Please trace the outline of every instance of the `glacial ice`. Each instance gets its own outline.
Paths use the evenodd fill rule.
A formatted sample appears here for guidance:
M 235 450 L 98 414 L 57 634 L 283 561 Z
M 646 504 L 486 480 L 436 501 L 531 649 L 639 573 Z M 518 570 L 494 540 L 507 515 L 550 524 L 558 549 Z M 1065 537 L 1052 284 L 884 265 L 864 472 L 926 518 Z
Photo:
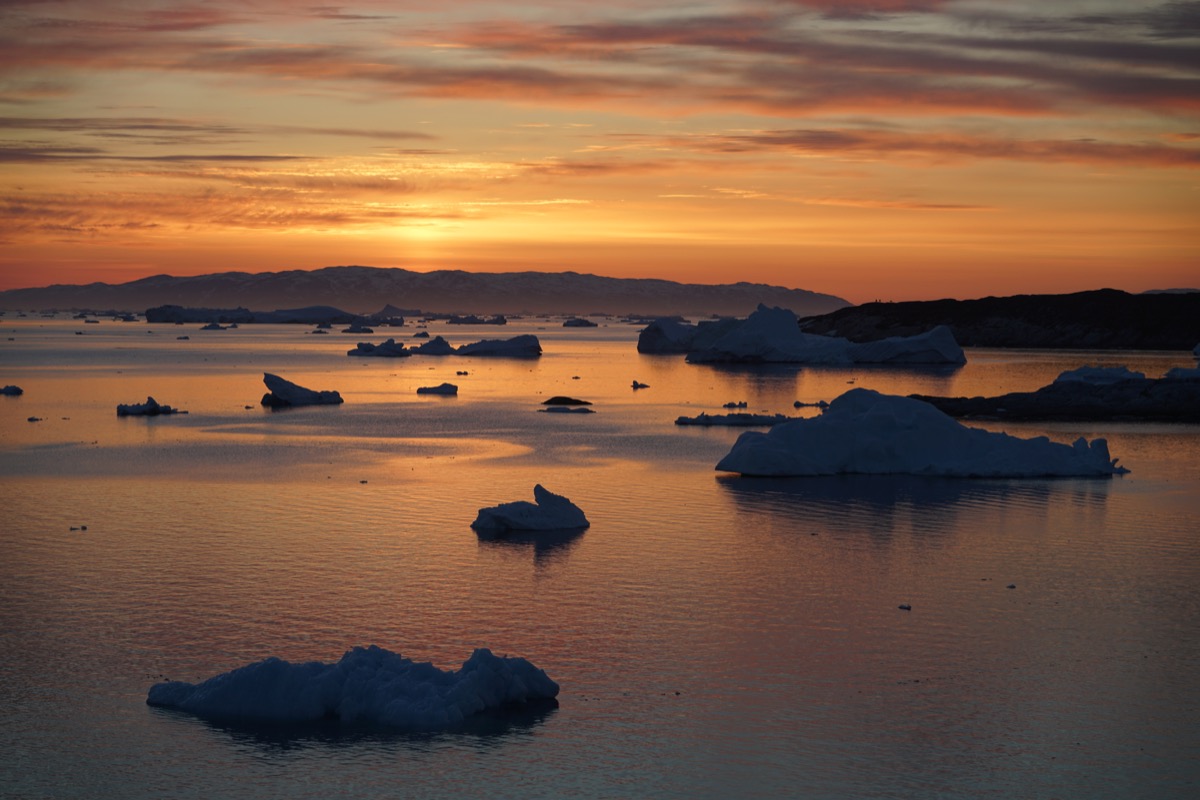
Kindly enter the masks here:
M 452 355 L 455 351 L 453 346 L 445 339 L 439 335 L 412 349 L 413 354 L 422 355 L 437 356 Z
M 689 343 L 686 360 L 695 363 L 792 363 L 837 365 L 860 364 L 965 364 L 965 356 L 948 327 L 940 326 L 914 336 L 889 338 L 873 342 L 855 343 L 843 338 L 805 333 L 800 330 L 795 316 L 790 310 L 761 305 L 743 321 L 724 324 L 701 343 L 699 334 Z M 664 336 L 678 338 L 683 333 L 668 326 L 661 328 Z
M 1107 385 L 1127 380 L 1145 380 L 1146 374 L 1130 370 L 1124 366 L 1102 367 L 1102 366 L 1084 366 L 1079 368 L 1062 372 L 1053 383 L 1081 383 L 1091 385 Z
M 744 412 L 725 414 L 709 414 L 702 412 L 694 417 L 680 416 L 675 421 L 675 425 L 688 426 L 720 426 L 739 427 L 772 426 L 783 423 L 796 418 L 790 418 L 782 414 L 759 414 Z
M 293 406 L 319 405 L 326 404 L 341 404 L 343 400 L 337 391 L 317 391 L 305 388 L 270 373 L 264 373 L 263 381 L 269 391 L 264 395 L 261 401 L 262 405 L 275 408 Z
M 587 528 L 590 524 L 582 510 L 565 497 L 552 493 L 539 484 L 533 488 L 536 503 L 517 501 L 480 509 L 471 527 L 477 531 L 487 533 L 502 533 L 508 531 L 537 531 Z
M 374 645 L 349 649 L 337 663 L 293 663 L 273 657 L 223 673 L 197 684 L 175 681 L 159 683 L 148 689 L 147 705 L 182 710 L 207 719 L 234 721 L 304 722 L 335 719 L 343 722 L 372 724 L 408 731 L 430 731 L 450 728 L 479 712 L 557 696 L 560 687 L 545 672 L 521 657 L 498 657 L 486 648 L 476 649 L 459 670 L 441 670 L 427 662 L 417 662 Z
M 767 432 L 748 431 L 740 435 L 728 454 L 718 462 L 715 469 L 755 476 L 801 476 L 851 474 L 908 474 L 929 476 L 1006 478 L 1056 476 L 1106 476 L 1128 472 L 1109 456 L 1106 439 L 1098 438 L 1089 443 L 1081 437 L 1072 445 L 1051 442 L 1047 437 L 1024 439 L 965 426 L 921 400 L 887 395 L 865 389 L 852 389 L 834 400 L 821 416 L 776 425 Z

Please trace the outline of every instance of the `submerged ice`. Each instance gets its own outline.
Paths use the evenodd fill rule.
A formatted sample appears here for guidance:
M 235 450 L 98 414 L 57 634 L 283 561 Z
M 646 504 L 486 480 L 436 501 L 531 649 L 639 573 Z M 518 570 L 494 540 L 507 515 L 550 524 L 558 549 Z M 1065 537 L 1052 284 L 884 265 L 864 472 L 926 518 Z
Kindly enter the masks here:
M 208 719 L 285 722 L 301 722 L 334 719 L 351 723 L 367 723 L 411 731 L 429 731 L 449 728 L 478 713 L 511 705 L 556 697 L 560 688 L 544 671 L 520 657 L 498 657 L 486 648 L 476 649 L 459 670 L 442 670 L 427 662 L 416 662 L 375 645 L 350 649 L 337 663 L 311 662 L 295 664 L 273 657 L 213 677 L 198 684 L 174 681 L 152 685 L 146 700 L 149 705 L 186 711 Z
M 847 474 L 909 474 L 930 476 L 1008 478 L 1054 476 L 1106 476 L 1128 472 L 1109 456 L 1106 439 L 1078 440 L 1072 445 L 1051 442 L 1046 436 L 1026 439 L 964 426 L 925 401 L 886 395 L 867 389 L 852 389 L 834 400 L 821 416 L 776 425 L 767 432 L 744 432 L 715 469 L 755 476 L 805 476 Z

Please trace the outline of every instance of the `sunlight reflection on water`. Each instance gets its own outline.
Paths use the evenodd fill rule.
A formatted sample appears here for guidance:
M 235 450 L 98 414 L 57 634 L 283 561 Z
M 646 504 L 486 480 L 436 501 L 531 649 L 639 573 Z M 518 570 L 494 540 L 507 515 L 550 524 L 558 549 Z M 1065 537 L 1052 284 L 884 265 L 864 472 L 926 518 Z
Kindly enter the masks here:
M 853 385 L 893 391 L 972 394 L 1035 388 L 1062 371 L 1112 354 L 973 352 L 962 370 L 718 369 L 635 353 L 636 327 L 539 331 L 547 354 L 535 363 L 483 359 L 368 361 L 345 357 L 355 338 L 249 326 L 177 344 L 176 330 L 101 324 L 95 335 L 74 338 L 70 323 L 20 326 L 3 354 L 4 379 L 27 391 L 0 404 L 0 475 L 4 476 L 4 530 L 0 545 L 0 697 L 10 712 L 0 733 L 0 793 L 16 796 L 391 796 L 399 786 L 412 795 L 929 797 L 992 796 L 1186 797 L 1194 786 L 1196 619 L 1200 614 L 1200 432 L 1192 425 L 987 425 L 1023 436 L 1104 436 L 1132 474 L 1114 480 L 964 481 L 887 477 L 768 480 L 719 475 L 712 469 L 740 432 L 675 428 L 674 417 L 744 400 L 754 410 L 794 414 L 793 400 L 831 399 Z M 194 681 L 267 656 L 330 661 L 352 646 L 373 643 L 451 668 L 480 646 L 531 659 L 563 685 L 559 709 L 488 730 L 423 737 L 314 729 L 299 734 L 218 726 L 145 708 L 145 690 L 162 677 Z M 593 526 L 573 535 L 485 541 L 467 527 L 480 507 L 530 497 L 538 481 L 580 504 Z M 338 388 L 346 405 L 271 413 L 259 406 L 264 369 L 315 388 Z M 151 395 L 191 413 L 152 420 L 115 418 L 114 407 Z M 540 401 L 556 393 L 592 400 L 594 415 L 540 415 Z M 1185 354 L 1122 355 L 1152 375 L 1186 362 Z M 457 399 L 416 397 L 414 388 L 447 380 L 461 384 Z M 459 342 L 498 334 L 447 329 Z M 506 337 L 544 326 L 530 322 L 502 331 Z

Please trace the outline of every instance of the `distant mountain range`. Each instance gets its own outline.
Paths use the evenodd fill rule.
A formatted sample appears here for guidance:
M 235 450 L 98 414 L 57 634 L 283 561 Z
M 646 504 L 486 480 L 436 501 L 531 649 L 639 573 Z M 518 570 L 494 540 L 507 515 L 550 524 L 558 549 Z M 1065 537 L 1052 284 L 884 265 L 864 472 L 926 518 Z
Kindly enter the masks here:
M 265 310 L 322 305 L 360 313 L 374 312 L 386 305 L 429 313 L 518 314 L 527 313 L 670 315 L 748 315 L 759 303 L 789 308 L 800 316 L 822 314 L 851 304 L 839 297 L 802 290 L 744 282 L 722 285 L 684 284 L 658 279 L 622 279 L 570 272 L 479 273 L 448 270 L 421 273 L 396 268 L 341 266 L 308 271 L 298 270 L 259 273 L 229 272 L 190 277 L 154 276 L 121 284 L 58 285 L 0 292 L 0 309 L 107 309 L 141 311 L 159 305 Z
M 1110 288 L 1062 295 L 1023 295 L 965 300 L 868 303 L 799 321 L 802 330 L 811 333 L 842 336 L 856 342 L 921 333 L 937 325 L 948 325 L 961 347 L 1176 350 L 1190 350 L 1200 342 L 1200 293 L 1183 291 L 1131 294 Z

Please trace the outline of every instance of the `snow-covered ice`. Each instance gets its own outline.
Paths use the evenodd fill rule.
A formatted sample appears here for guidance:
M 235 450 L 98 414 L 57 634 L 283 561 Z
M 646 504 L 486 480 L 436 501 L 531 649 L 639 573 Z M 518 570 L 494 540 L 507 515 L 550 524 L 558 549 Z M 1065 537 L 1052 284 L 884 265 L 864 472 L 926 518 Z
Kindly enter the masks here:
M 273 657 L 220 674 L 197 684 L 175 681 L 156 684 L 148 690 L 147 705 L 183 710 L 207 719 L 237 721 L 303 722 L 335 719 L 348 723 L 364 723 L 411 731 L 430 731 L 450 728 L 481 712 L 510 705 L 556 697 L 560 688 L 544 671 L 520 657 L 498 657 L 485 648 L 476 649 L 459 670 L 442 670 L 427 662 L 416 662 L 375 645 L 350 649 L 335 663 L 313 662 L 293 663 Z
M 964 426 L 928 403 L 915 399 L 886 395 L 868 389 L 852 389 L 834 400 L 821 416 L 775 425 L 769 432 L 743 432 L 727 455 L 718 462 L 715 469 L 755 476 L 801 476 L 847 474 L 908 474 L 932 476 L 1008 478 L 1054 476 L 1106 476 L 1128 472 L 1109 456 L 1106 440 L 1097 438 L 1090 443 L 1081 437 L 1072 446 L 1053 442 L 1046 437 L 1026 439 Z
M 263 381 L 269 391 L 262 397 L 261 405 L 272 407 L 303 406 L 310 405 L 339 404 L 344 401 L 336 390 L 316 391 L 303 387 L 270 373 L 264 373 Z
M 530 531 L 587 528 L 590 524 L 582 510 L 565 497 L 552 493 L 539 484 L 534 487 L 535 503 L 517 501 L 480 509 L 471 527 L 478 531 L 488 533 L 502 533 L 508 531 Z

